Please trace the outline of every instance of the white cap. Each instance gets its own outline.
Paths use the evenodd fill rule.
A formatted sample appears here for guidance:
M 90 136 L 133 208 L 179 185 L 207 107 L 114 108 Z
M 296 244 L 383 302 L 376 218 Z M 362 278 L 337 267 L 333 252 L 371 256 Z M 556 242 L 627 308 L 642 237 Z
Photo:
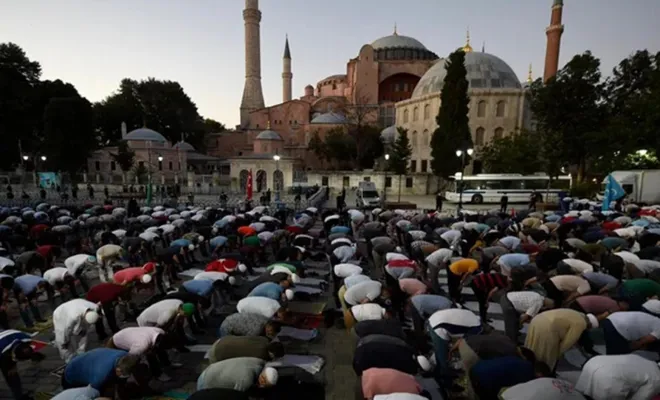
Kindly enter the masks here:
M 229 284 L 231 285 L 235 285 L 236 281 L 235 277 L 231 276 L 228 279 Z
M 387 311 L 386 310 L 386 309 L 381 307 L 381 316 L 384 317 L 385 317 Z
M 432 366 L 429 360 L 425 356 L 421 355 L 420 355 L 416 357 L 418 364 L 419 364 L 423 371 L 430 371 L 432 368 Z
M 295 273 L 290 275 L 291 279 L 291 281 L 295 284 L 297 284 L 300 280 L 299 276 Z
M 97 322 L 99 318 L 99 314 L 98 313 L 94 311 L 88 310 L 85 315 L 85 319 L 87 323 L 91 325 L 96 323 Z
M 587 317 L 591 326 L 592 330 L 594 328 L 598 328 L 599 324 L 599 322 L 595 315 L 591 314 L 587 314 Z
M 190 244 L 188 247 L 189 250 L 192 251 L 196 248 L 195 247 L 194 244 Z
M 205 240 L 204 236 L 200 235 L 198 237 L 198 242 L 201 242 Z
M 301 253 L 305 253 L 306 250 L 304 250 L 306 249 L 300 246 L 295 246 Z
M 247 267 L 246 265 L 241 263 L 241 264 L 238 265 L 238 269 L 241 273 L 245 273 L 247 271 Z
M 395 249 L 396 252 L 401 252 L 402 250 L 403 249 L 399 246 L 398 245 Z
M 293 290 L 289 289 L 288 288 L 285 292 L 285 295 L 288 300 L 293 300 L 294 296 L 294 294 Z
M 152 280 L 152 279 L 151 275 L 147 274 L 145 274 L 144 276 L 143 274 L 142 280 L 141 278 L 142 283 L 147 284 L 151 282 Z
M 660 300 L 654 299 L 650 299 L 645 302 L 642 306 L 642 308 L 651 313 L 658 315 L 660 315 Z
M 271 367 L 266 367 L 263 371 L 263 373 L 267 381 L 270 385 L 276 385 L 278 380 L 278 373 L 276 369 Z

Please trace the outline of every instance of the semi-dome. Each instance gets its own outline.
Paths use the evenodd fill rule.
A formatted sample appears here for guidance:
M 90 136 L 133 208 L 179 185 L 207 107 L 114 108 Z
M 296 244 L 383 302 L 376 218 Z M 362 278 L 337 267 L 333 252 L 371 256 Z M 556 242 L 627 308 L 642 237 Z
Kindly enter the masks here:
M 179 141 L 181 142 L 178 142 L 173 146 L 174 148 L 175 149 L 183 151 L 195 151 L 195 149 L 190 143 L 183 141 Z
M 272 130 L 268 129 L 259 133 L 259 135 L 255 138 L 258 140 L 274 140 L 281 141 L 283 140 L 279 134 Z
M 326 113 L 321 114 L 314 117 L 311 122 L 313 124 L 345 124 L 347 121 L 345 116 L 341 114 L 330 111 Z
M 145 127 L 139 128 L 132 131 L 127 134 L 123 139 L 129 141 L 146 141 L 163 142 L 167 142 L 165 137 L 159 133 L 155 131 Z
M 467 72 L 467 78 L 470 89 L 521 89 L 521 84 L 513 70 L 506 62 L 494 55 L 482 52 L 467 52 L 465 55 L 465 65 Z M 429 94 L 440 92 L 442 88 L 446 74 L 445 64 L 447 59 L 442 59 L 433 65 L 422 77 L 413 91 L 412 98 L 420 97 Z
M 381 140 L 386 143 L 392 143 L 395 141 L 397 134 L 397 129 L 395 125 L 393 125 L 386 128 L 381 131 Z
M 372 47 L 377 50 L 379 49 L 392 48 L 404 48 L 413 49 L 428 50 L 420 41 L 411 37 L 400 35 L 394 32 L 394 34 L 380 38 L 371 43 Z

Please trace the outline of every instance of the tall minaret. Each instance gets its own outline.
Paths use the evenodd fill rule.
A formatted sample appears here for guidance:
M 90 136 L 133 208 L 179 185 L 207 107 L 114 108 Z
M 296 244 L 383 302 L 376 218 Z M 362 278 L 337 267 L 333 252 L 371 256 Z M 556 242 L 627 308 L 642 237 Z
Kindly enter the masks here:
M 258 0 L 245 0 L 245 9 L 243 12 L 245 31 L 245 50 L 246 74 L 244 90 L 240 110 L 240 126 L 246 128 L 249 124 L 249 112 L 265 107 L 261 83 L 260 39 L 260 29 L 261 13 L 258 7 Z
M 558 70 L 560 47 L 561 39 L 564 29 L 562 22 L 563 0 L 554 0 L 553 2 L 550 25 L 546 29 L 547 40 L 545 64 L 544 75 L 544 81 L 546 81 L 552 77 L 555 76 Z
M 287 35 L 285 43 L 285 46 L 283 58 L 283 70 L 282 74 L 283 86 L 283 102 L 292 101 L 292 79 L 293 75 L 291 71 L 291 58 L 289 44 Z

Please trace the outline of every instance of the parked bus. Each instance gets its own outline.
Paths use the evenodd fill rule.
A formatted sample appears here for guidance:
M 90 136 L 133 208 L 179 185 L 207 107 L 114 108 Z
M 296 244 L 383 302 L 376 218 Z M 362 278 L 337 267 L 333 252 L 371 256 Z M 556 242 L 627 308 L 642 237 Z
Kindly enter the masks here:
M 571 186 L 571 175 L 560 176 L 552 179 L 549 192 L 547 188 L 550 180 L 548 175 L 541 173 L 532 175 L 512 174 L 480 174 L 469 176 L 463 176 L 462 181 L 460 172 L 455 174 L 445 195 L 446 199 L 452 202 L 459 202 L 461 181 L 463 188 L 463 202 L 476 204 L 487 203 L 499 203 L 502 196 L 506 193 L 509 203 L 523 203 L 529 201 L 531 193 L 537 192 L 541 201 L 558 202 L 560 192 L 568 193 Z

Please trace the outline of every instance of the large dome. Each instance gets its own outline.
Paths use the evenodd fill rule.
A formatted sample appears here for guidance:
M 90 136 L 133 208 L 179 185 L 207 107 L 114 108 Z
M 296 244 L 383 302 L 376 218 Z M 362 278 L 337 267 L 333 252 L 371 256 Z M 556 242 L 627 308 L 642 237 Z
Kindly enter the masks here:
M 512 89 L 521 89 L 521 84 L 511 67 L 503 60 L 491 54 L 480 52 L 467 52 L 465 55 L 465 64 L 467 71 L 467 78 L 470 89 L 499 89 L 503 88 Z M 446 59 L 442 59 L 435 64 L 422 77 L 413 91 L 412 98 L 420 97 L 429 94 L 440 92 L 444 83 L 446 73 L 445 64 Z
M 377 50 L 379 49 L 392 48 L 406 48 L 413 49 L 428 50 L 422 43 L 415 39 L 411 37 L 399 35 L 395 33 L 391 35 L 380 38 L 371 43 L 372 47 Z
M 259 133 L 257 137 L 256 136 L 256 140 L 272 140 L 281 141 L 283 140 L 279 134 L 272 130 L 268 129 Z
M 175 149 L 177 149 L 183 151 L 195 151 L 195 150 L 194 146 L 193 146 L 187 142 L 183 141 L 179 141 L 181 142 L 177 142 L 173 147 Z
M 330 111 L 329 112 L 314 116 L 311 122 L 313 124 L 345 124 L 347 121 L 344 115 Z
M 153 130 L 143 127 L 144 128 L 139 128 L 132 131 L 127 134 L 123 139 L 129 141 L 146 141 L 163 142 L 163 143 L 167 141 L 164 136 L 157 132 Z

